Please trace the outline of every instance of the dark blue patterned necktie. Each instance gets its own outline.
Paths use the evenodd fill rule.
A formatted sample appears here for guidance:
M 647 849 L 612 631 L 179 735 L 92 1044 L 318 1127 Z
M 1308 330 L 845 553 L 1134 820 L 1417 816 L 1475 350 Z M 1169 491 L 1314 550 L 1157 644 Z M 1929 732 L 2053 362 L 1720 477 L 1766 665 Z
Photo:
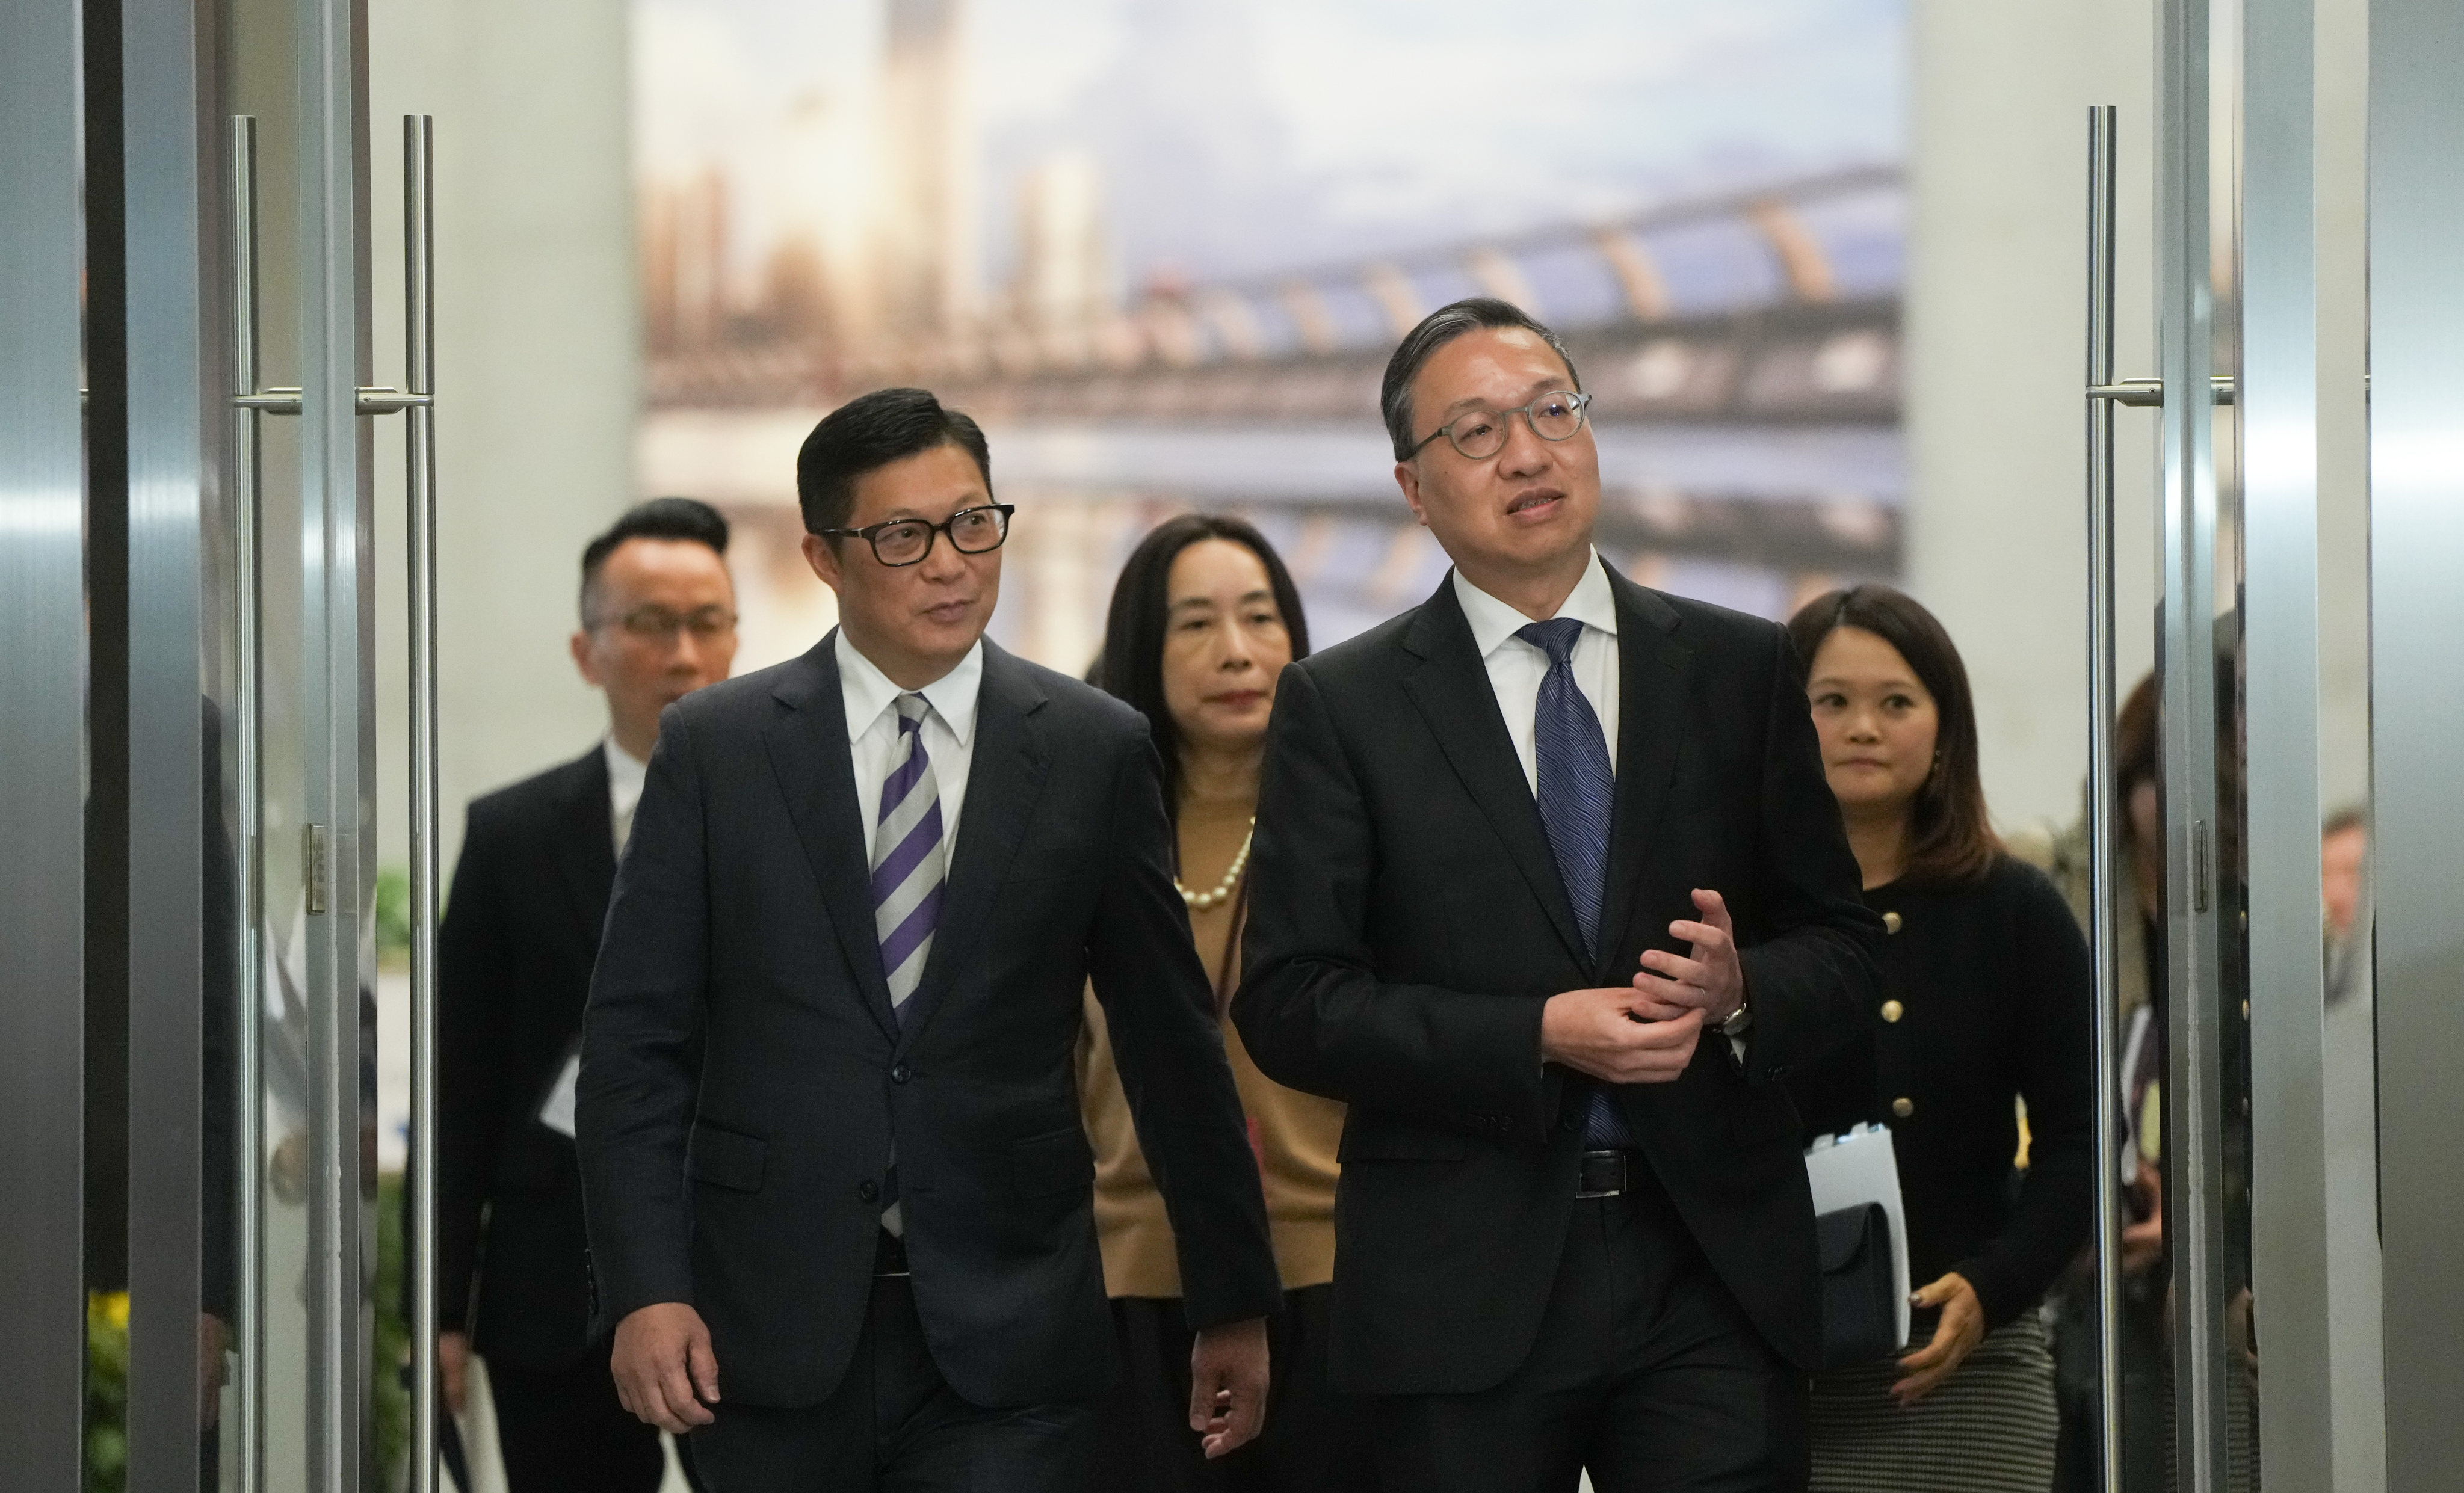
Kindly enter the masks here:
M 1551 664 L 1538 691 L 1534 725 L 1538 810 L 1587 952 L 1597 954 L 1615 793 L 1614 770 L 1599 719 L 1573 675 L 1571 661 L 1584 625 L 1577 619 L 1561 617 L 1522 626 L 1515 636 L 1547 653 Z M 1603 1087 L 1590 1087 L 1583 1116 L 1587 1150 L 1623 1150 L 1634 1142 L 1622 1111 Z

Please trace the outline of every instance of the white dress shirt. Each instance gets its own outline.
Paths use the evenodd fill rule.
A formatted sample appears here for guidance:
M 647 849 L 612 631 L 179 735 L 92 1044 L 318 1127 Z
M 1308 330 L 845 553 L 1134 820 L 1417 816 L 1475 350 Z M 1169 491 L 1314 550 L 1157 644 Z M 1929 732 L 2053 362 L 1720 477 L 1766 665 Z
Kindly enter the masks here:
M 1551 664 L 1546 650 L 1515 636 L 1533 620 L 1465 581 L 1458 569 L 1452 579 L 1509 734 L 1536 801 L 1536 714 L 1538 691 Z M 1615 595 L 1595 549 L 1582 578 L 1555 615 L 1577 618 L 1584 626 L 1570 664 L 1577 686 L 1600 719 L 1613 774 L 1617 760 L 1620 673 Z M 1728 1038 L 1730 1055 L 1742 1065 L 1747 1038 Z
M 835 643 L 858 803 L 868 838 L 865 853 L 869 864 L 884 781 L 904 758 L 894 704 L 904 691 L 854 648 L 842 628 Z M 919 729 L 938 790 L 945 856 L 954 846 L 972 759 L 972 743 L 982 673 L 982 645 L 979 640 L 947 674 L 919 690 L 929 708 Z
M 648 764 L 621 747 L 611 735 L 603 741 L 603 751 L 607 772 L 614 848 L 620 859 L 627 842 L 633 819 L 645 787 Z
M 603 739 L 603 755 L 608 778 L 608 791 L 613 848 L 621 862 L 647 779 L 647 762 L 630 755 L 610 736 Z M 540 1124 L 569 1138 L 574 1136 L 580 1056 L 577 1039 L 537 1116 Z
M 1456 570 L 1451 578 L 1529 787 L 1537 795 L 1536 735 L 1537 695 L 1551 664 L 1547 650 L 1515 635 L 1534 620 L 1478 588 Z M 1619 664 L 1615 596 L 1598 555 L 1593 551 L 1583 576 L 1555 615 L 1575 618 L 1584 625 L 1570 663 L 1575 683 L 1600 721 L 1613 774 L 1618 758 Z

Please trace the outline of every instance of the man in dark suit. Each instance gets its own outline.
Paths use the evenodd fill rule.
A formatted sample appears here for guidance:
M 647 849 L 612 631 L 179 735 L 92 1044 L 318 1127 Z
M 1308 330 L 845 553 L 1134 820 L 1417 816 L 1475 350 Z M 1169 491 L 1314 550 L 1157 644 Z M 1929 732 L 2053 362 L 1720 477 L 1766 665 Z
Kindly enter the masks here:
M 1871 918 L 1820 762 L 1787 636 L 1773 624 L 1634 586 L 1592 548 L 1600 479 L 1578 381 L 1557 339 L 1513 306 L 1484 298 L 1444 307 L 1410 334 L 1389 362 L 1383 399 L 1403 494 L 1456 566 L 1422 606 L 1286 670 L 1264 765 L 1239 1027 L 1261 1068 L 1281 1083 L 1346 1101 L 1331 1369 L 1340 1389 L 1373 1395 L 1389 1485 L 1418 1489 L 1572 1489 L 1584 1467 L 1601 1491 L 1802 1488 L 1805 1478 L 1805 1378 L 1819 1343 L 1818 1278 L 1796 1117 L 1775 1079 L 1851 1035 L 1873 990 Z
M 803 658 L 693 695 L 668 712 L 609 918 L 586 1021 L 579 1125 L 599 1305 L 616 1328 L 613 1369 L 629 1409 L 693 1439 L 698 1471 L 718 1493 L 870 1488 L 1074 1489 L 1083 1479 L 1094 1399 L 1115 1371 L 1072 1063 L 1087 979 L 1105 1005 L 1130 1101 L 1177 1235 L 1194 1349 L 1192 1423 L 1211 1456 L 1234 1450 L 1258 1429 L 1267 1368 L 1264 1317 L 1281 1302 L 1256 1168 L 1173 870 L 1158 763 L 1142 716 L 1107 695 L 984 642 L 1011 509 L 993 500 L 981 431 L 920 389 L 860 397 L 821 421 L 799 454 L 807 560 L 838 595 L 841 626 Z
M 617 864 L 665 706 L 728 674 L 736 649 L 734 594 L 724 560 L 727 522 L 701 502 L 667 497 L 635 507 L 583 552 L 580 628 L 570 642 L 577 667 L 608 699 L 609 735 L 581 757 L 473 801 L 439 940 L 437 1289 L 441 1306 L 440 1373 L 449 1405 L 461 1411 L 470 1351 L 485 1355 L 511 1493 L 652 1493 L 664 1472 L 657 1432 L 624 1413 L 608 1370 L 606 1338 L 589 1325 L 583 1202 L 572 1124 L 574 1073 L 584 1003 Z

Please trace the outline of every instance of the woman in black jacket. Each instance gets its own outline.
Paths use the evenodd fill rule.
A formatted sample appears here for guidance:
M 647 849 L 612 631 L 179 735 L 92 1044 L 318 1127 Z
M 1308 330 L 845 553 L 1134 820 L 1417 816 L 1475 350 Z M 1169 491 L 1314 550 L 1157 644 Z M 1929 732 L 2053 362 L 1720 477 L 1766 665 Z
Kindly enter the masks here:
M 2058 1415 L 2038 1302 L 2088 1233 L 2092 1205 L 2092 994 L 2087 950 L 2064 899 L 2044 875 L 2007 854 L 1986 822 L 1972 704 L 1963 664 L 1942 626 L 1917 602 L 1887 586 L 1866 585 L 1816 598 L 1790 622 L 1831 784 L 1863 874 L 1866 902 L 1884 919 L 1881 999 L 1865 1030 L 1835 1058 L 1788 1081 L 1810 1138 L 1871 1121 L 1892 1128 L 1907 1221 L 1916 1318 L 1907 1355 L 1818 1376 L 1812 1400 L 1813 1489 L 1825 1493 L 2045 1490 L 2051 1483 Z

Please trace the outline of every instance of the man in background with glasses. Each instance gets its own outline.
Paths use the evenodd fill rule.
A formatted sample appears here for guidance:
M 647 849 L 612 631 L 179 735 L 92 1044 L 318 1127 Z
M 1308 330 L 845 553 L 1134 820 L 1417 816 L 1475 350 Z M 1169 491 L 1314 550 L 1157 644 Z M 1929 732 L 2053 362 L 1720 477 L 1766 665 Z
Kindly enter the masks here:
M 1335 1388 L 1371 1397 L 1381 1471 L 1392 1489 L 1573 1491 L 1583 1469 L 1602 1493 L 1803 1489 L 1807 1476 L 1806 1381 L 1822 1338 L 1815 1232 L 1795 1112 L 1776 1079 L 1853 1036 L 1876 988 L 1868 943 L 1878 934 L 1818 756 L 1799 667 L 1776 624 L 1634 585 L 1593 547 L 1601 484 L 1585 396 L 1563 343 L 1513 305 L 1474 298 L 1434 312 L 1390 359 L 1381 398 L 1403 496 L 1455 566 L 1417 609 L 1286 670 L 1270 727 L 1256 824 L 1245 977 L 1232 1014 L 1258 1066 L 1278 1083 L 1347 1102 L 1330 1360 Z
M 1190 1433 L 1217 1457 L 1255 1437 L 1267 1390 L 1265 1318 L 1282 1301 L 1256 1165 L 1174 872 L 1158 762 L 1142 715 L 1081 682 L 1023 662 L 986 640 L 1012 509 L 994 500 L 982 431 L 920 389 L 889 389 L 851 400 L 812 430 L 797 462 L 808 563 L 838 595 L 840 626 L 803 657 L 687 698 L 668 712 L 611 910 L 586 1023 L 578 1109 L 597 1291 L 624 1403 L 644 1420 L 692 1438 L 698 1471 L 716 1493 L 847 1493 L 874 1488 L 1077 1491 L 1086 1476 L 1095 1400 L 1116 1372 L 1073 1065 L 1087 982 L 1104 1003 L 1135 1121 L 1176 1229 L 1195 1346 Z
M 654 1493 L 665 1470 L 657 1432 L 626 1414 L 608 1372 L 606 1338 L 590 1326 L 581 1175 L 573 1143 L 574 1087 L 584 1005 L 607 902 L 666 706 L 729 674 L 737 643 L 726 519 L 702 502 L 672 496 L 637 505 L 586 546 L 581 560 L 580 626 L 569 646 L 583 677 L 606 696 L 609 734 L 583 757 L 473 801 L 439 939 L 437 1277 L 442 1390 L 452 1412 L 464 1411 L 470 1353 L 484 1354 L 510 1493 Z

